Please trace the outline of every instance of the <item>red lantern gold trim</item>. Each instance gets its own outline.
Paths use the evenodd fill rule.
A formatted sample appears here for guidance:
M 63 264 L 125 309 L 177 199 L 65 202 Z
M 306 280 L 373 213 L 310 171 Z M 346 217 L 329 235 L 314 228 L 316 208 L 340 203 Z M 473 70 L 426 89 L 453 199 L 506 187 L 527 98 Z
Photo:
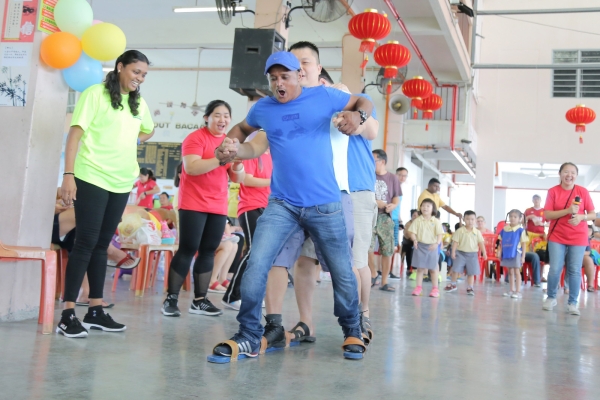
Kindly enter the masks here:
M 411 106 L 415 108 L 414 113 L 414 118 L 417 118 L 417 108 L 421 108 L 424 99 L 430 96 L 433 90 L 433 86 L 429 82 L 425 80 L 420 76 L 416 76 L 411 79 L 404 82 L 402 86 L 402 91 L 406 97 L 411 98 Z
M 398 68 L 404 67 L 406 65 L 410 62 L 411 56 L 410 51 L 404 46 L 403 46 L 396 41 L 389 41 L 385 44 L 380 46 L 375 50 L 374 55 L 375 62 L 379 65 L 385 68 L 384 78 L 394 78 L 397 76 Z
M 576 125 L 576 131 L 581 133 L 585 132 L 586 124 L 590 124 L 594 121 L 596 117 L 596 113 L 592 109 L 587 107 L 583 104 L 580 104 L 575 107 L 567 111 L 565 116 L 568 122 L 572 123 Z M 583 144 L 583 139 L 580 134 L 579 142 Z
M 359 49 L 360 52 L 373 52 L 375 46 L 375 42 L 384 38 L 391 32 L 391 24 L 386 14 L 381 14 L 375 9 L 366 9 L 363 13 L 357 14 L 349 21 L 348 28 L 351 35 L 362 41 Z

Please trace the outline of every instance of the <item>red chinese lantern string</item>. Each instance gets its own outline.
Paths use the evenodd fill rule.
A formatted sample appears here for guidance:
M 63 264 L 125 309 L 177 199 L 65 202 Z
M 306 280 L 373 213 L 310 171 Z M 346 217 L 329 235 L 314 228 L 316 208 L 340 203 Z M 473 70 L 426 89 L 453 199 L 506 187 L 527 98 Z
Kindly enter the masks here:
M 348 24 L 349 31 L 351 35 L 362 41 L 359 50 L 361 52 L 373 52 L 375 46 L 375 42 L 384 38 L 391 32 L 391 24 L 388 19 L 386 14 L 379 14 L 376 9 L 366 9 L 363 13 L 357 14 L 351 18 Z
M 576 131 L 581 133 L 585 132 L 585 126 L 595 120 L 596 116 L 595 112 L 591 109 L 582 104 L 580 104 L 573 108 L 567 111 L 566 116 L 567 121 L 576 125 Z M 580 143 L 583 143 L 582 135 L 580 135 L 579 140 Z
M 410 61 L 411 55 L 408 49 L 400 44 L 396 41 L 390 41 L 387 43 L 380 46 L 375 50 L 374 55 L 375 62 L 380 66 L 385 68 L 384 78 L 395 78 L 397 75 L 398 69 L 407 65 Z
M 433 90 L 432 84 L 425 80 L 420 76 L 416 76 L 409 80 L 405 81 L 402 87 L 402 91 L 406 97 L 411 98 L 411 106 L 415 108 L 413 114 L 413 118 L 417 119 L 417 108 L 420 108 L 424 99 L 430 96 Z

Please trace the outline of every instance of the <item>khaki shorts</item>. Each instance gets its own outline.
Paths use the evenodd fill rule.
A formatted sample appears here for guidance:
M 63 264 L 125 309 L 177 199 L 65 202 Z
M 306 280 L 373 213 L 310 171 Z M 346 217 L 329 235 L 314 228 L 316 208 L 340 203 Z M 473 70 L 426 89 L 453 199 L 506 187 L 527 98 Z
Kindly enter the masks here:
M 354 266 L 358 269 L 368 267 L 368 254 L 372 239 L 374 229 L 377 219 L 377 205 L 374 192 L 368 191 L 359 191 L 350 194 L 352 199 L 353 207 L 354 225 L 353 258 Z

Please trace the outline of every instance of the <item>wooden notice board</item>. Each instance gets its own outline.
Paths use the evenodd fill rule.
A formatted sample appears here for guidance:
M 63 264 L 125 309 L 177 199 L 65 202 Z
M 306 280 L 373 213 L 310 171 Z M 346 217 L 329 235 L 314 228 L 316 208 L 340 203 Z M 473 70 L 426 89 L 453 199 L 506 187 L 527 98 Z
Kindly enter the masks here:
M 174 179 L 177 166 L 182 160 L 181 153 L 181 143 L 159 142 L 147 142 L 139 144 L 138 148 L 137 157 L 140 168 L 151 168 L 157 179 Z

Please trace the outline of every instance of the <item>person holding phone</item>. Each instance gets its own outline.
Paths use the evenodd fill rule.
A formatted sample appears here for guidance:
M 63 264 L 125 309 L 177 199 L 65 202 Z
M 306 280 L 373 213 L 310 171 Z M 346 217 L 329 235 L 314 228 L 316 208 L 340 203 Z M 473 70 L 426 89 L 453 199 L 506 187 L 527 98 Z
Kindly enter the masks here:
M 580 315 L 577 304 L 580 288 L 580 275 L 585 249 L 588 244 L 588 236 L 587 221 L 595 220 L 596 216 L 593 202 L 587 189 L 575 184 L 578 174 L 578 168 L 574 163 L 566 162 L 559 168 L 560 184 L 549 189 L 545 206 L 545 218 L 550 221 L 550 225 L 548 237 L 548 248 L 550 259 L 550 268 L 548 278 L 548 296 L 543 305 L 544 310 L 551 311 L 557 303 L 556 298 L 560 276 L 564 265 L 567 269 L 567 278 L 570 289 L 568 303 L 568 312 L 573 315 Z

